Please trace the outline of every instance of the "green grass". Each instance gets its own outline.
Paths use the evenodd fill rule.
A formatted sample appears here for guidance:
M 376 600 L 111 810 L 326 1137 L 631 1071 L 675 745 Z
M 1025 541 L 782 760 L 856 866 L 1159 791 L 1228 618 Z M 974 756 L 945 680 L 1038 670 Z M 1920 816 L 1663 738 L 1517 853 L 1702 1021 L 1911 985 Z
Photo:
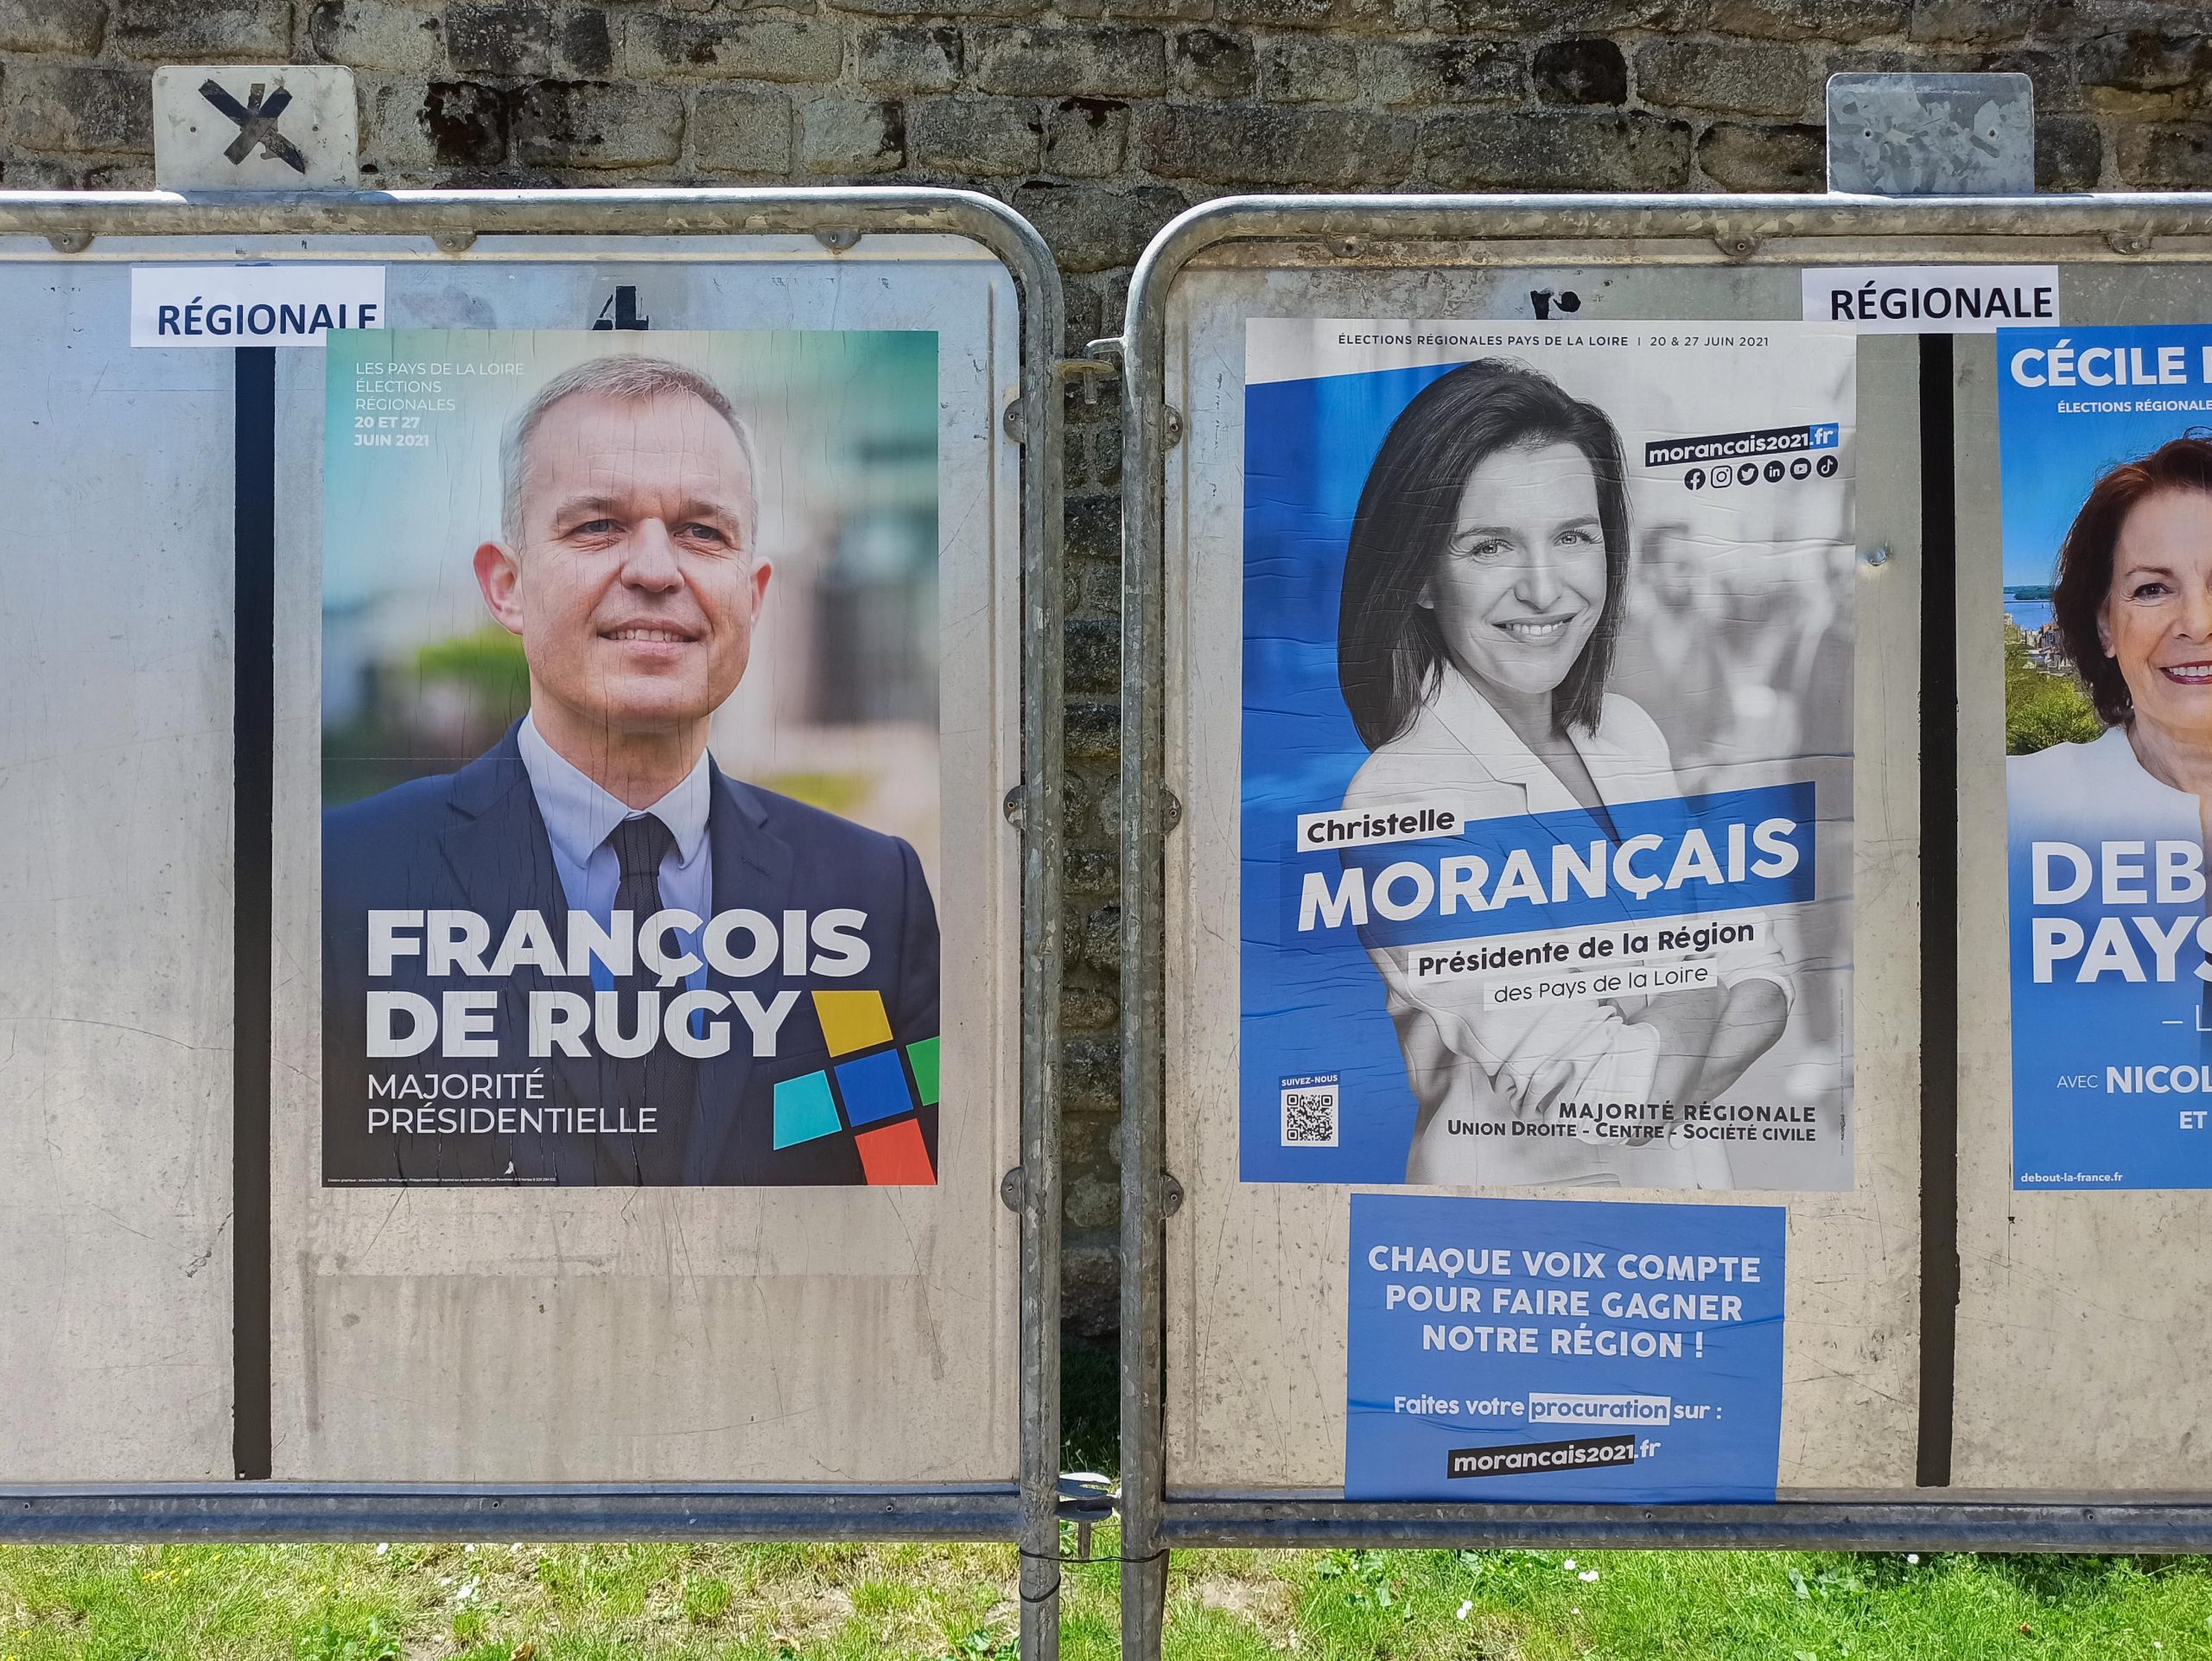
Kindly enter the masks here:
M 1006 1547 L 392 1544 L 336 1547 L 0 1548 L 0 1661 L 992 1661 L 1015 1654 L 1014 1554 Z M 1176 1661 L 1250 1661 L 1287 1655 L 1324 1661 L 2212 1661 L 2212 1560 L 1791 1553 L 1179 1552 L 1172 1562 L 1167 1652 Z M 1115 1368 L 1111 1346 L 1071 1340 L 1064 1352 L 1064 1425 L 1068 1468 L 1115 1469 Z M 1071 1661 L 1104 1661 L 1116 1653 L 1118 1573 L 1105 1561 L 1069 1567 L 1064 1582 L 1065 1652 Z M 1099 1528 L 1090 1552 L 1110 1561 L 1118 1537 Z
M 336 1547 L 7 1548 L 0 1550 L 0 1661 L 96 1658 L 102 1661 L 674 1661 L 698 1658 L 981 1661 L 1014 1654 L 1013 1554 L 1000 1547 L 394 1545 Z M 1239 1661 L 1289 1654 L 1329 1661 L 1535 1661 L 1693 1658 L 1768 1661 L 2139 1657 L 2155 1661 L 2212 1657 L 2212 1564 L 2202 1559 L 2063 1559 L 1951 1556 L 1423 1551 L 1178 1554 L 1172 1574 L 1168 1653 L 1180 1661 Z M 1065 1630 L 1071 1661 L 1103 1661 L 1115 1651 L 1116 1575 L 1110 1563 L 1069 1569 Z M 1099 1530 L 1093 1550 L 1111 1554 L 1114 1533 Z

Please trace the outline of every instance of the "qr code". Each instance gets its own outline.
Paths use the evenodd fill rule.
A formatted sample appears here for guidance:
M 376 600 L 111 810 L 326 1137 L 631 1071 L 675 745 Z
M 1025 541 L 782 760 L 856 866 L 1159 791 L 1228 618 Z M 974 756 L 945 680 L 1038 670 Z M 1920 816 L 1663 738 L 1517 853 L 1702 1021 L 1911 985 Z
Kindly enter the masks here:
M 1338 1145 L 1338 1081 L 1336 1075 L 1320 1075 L 1283 1080 L 1281 1091 L 1281 1144 L 1286 1147 L 1335 1147 Z

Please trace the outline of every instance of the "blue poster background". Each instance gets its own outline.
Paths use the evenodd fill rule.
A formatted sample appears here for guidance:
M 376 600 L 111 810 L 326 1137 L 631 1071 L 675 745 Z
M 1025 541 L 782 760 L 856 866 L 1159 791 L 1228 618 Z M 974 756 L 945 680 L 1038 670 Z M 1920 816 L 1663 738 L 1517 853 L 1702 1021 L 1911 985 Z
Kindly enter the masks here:
M 1367 753 L 1343 701 L 1337 674 L 1338 617 L 1345 550 L 1361 489 L 1393 420 L 1420 390 L 1458 366 L 1446 365 L 1251 385 L 1247 391 L 1242 844 L 1241 1167 L 1247 1181 L 1402 1182 L 1416 1107 L 1377 976 L 1354 930 L 1320 930 L 1302 937 L 1285 926 L 1281 898 L 1288 837 L 1297 812 L 1339 801 Z M 1357 1110 L 1341 1114 L 1338 1147 L 1281 1147 L 1281 1080 L 1286 1074 L 1338 1074 L 1341 1099 Z
M 2099 840 L 2153 840 L 2165 830 L 2103 803 L 2065 799 L 2016 786 L 2008 792 L 2014 1187 L 2037 1189 L 2192 1188 L 2212 1187 L 2212 1130 L 2201 1113 L 2191 1127 L 2185 1112 L 2212 1108 L 2212 1098 L 2190 1090 L 2164 1093 L 2109 1090 L 2107 1067 L 2212 1067 L 2212 1046 L 2193 946 L 2184 950 L 2178 979 L 2136 983 L 2110 973 L 2081 983 L 2069 964 L 2040 985 L 2033 979 L 2031 918 L 2070 918 L 2090 937 L 2106 916 L 2151 918 L 2162 931 L 2204 916 L 2204 904 L 2101 903 L 2097 882 L 2079 901 L 2033 907 L 2029 847 L 2037 838 L 2075 842 L 2096 857 Z M 2105 472 L 2189 432 L 2212 430 L 2212 392 L 2205 375 L 2212 326 L 2000 330 L 1997 333 L 2005 610 L 2030 631 L 2048 620 L 2048 607 L 2020 602 L 2009 590 L 2053 582 L 2059 545 L 2091 488 Z M 2160 350 L 2179 347 L 2183 383 L 2112 385 L 2109 357 L 2092 356 L 2089 371 L 2106 384 L 2082 382 L 2082 353 L 2120 350 L 2155 371 Z M 2074 357 L 2054 386 L 2049 354 L 2063 342 Z M 2023 385 L 2013 368 L 2020 353 L 2035 353 L 2019 367 L 2043 385 Z M 1993 595 L 1988 627 L 1996 637 L 1998 607 Z
M 1317 868 L 1336 875 L 1338 858 L 1296 854 L 1293 830 L 1298 814 L 1337 806 L 1368 754 L 1343 700 L 1337 663 L 1339 605 L 1347 545 L 1364 480 L 1393 422 L 1414 395 L 1459 365 L 1447 364 L 1256 384 L 1247 388 L 1241 837 L 1240 1174 L 1247 1181 L 1402 1183 L 1417 1111 L 1380 977 L 1356 927 L 1296 928 L 1301 879 Z M 1811 901 L 1815 887 L 1813 786 L 1799 784 L 1638 804 L 1614 811 L 1620 835 L 1664 834 L 1781 814 L 1797 822 L 1798 865 L 1787 877 L 1709 888 L 1694 883 L 1636 899 L 1623 892 L 1545 908 L 1512 907 L 1392 925 L 1375 918 L 1367 938 L 1387 945 Z M 1584 845 L 1605 835 L 1596 817 L 1580 811 L 1474 822 L 1457 836 L 1354 850 L 1349 862 L 1366 866 L 1478 852 L 1498 865 L 1510 846 L 1546 851 L 1555 839 Z M 1341 1104 L 1337 1146 L 1283 1146 L 1282 1091 L 1294 1078 L 1336 1082 Z
M 1355 1499 L 1634 1502 L 1771 1502 L 1776 1496 L 1781 1405 L 1786 1212 L 1783 1208 L 1356 1194 L 1351 1199 L 1345 1497 Z M 1634 1457 L 1622 1463 L 1451 1476 L 1452 1454 L 1526 1460 L 1502 1450 L 1600 1445 L 1589 1457 L 1609 1457 L 1627 1437 Z M 1589 1348 L 1680 1346 L 1680 1356 L 1558 1352 L 1559 1333 L 1572 1348 L 1580 1331 Z M 1661 1318 L 1605 1313 L 1637 1294 L 1671 1300 Z M 1424 1347 L 1426 1328 L 1467 1329 L 1466 1347 Z M 1580 1292 L 1587 1313 L 1518 1314 L 1515 1308 L 1561 1303 Z M 1623 1271 L 1623 1257 L 1660 1259 L 1658 1277 Z M 1757 1258 L 1756 1281 L 1724 1270 L 1721 1260 Z M 1535 1347 L 1533 1354 L 1497 1349 L 1497 1328 Z M 1676 1295 L 1712 1299 L 1682 1319 L 1670 1301 Z M 1432 1304 L 1450 1296 L 1452 1312 L 1415 1309 L 1421 1287 Z M 1723 1318 L 1700 1320 L 1724 1297 L 1739 1301 Z M 1394 1248 L 1427 1267 L 1389 1269 Z M 1449 1251 L 1481 1269 L 1444 1272 Z M 1398 1411 L 1399 1398 L 1426 1398 L 1429 1411 Z M 1526 1253 L 1564 1255 L 1531 1273 Z M 1623 1397 L 1641 1397 L 1635 1421 L 1619 1417 Z M 1544 1422 L 1544 1412 L 1580 1415 L 1577 1422 Z M 1574 1405 L 1530 1403 L 1532 1392 Z M 1669 1276 L 1667 1259 L 1689 1274 Z

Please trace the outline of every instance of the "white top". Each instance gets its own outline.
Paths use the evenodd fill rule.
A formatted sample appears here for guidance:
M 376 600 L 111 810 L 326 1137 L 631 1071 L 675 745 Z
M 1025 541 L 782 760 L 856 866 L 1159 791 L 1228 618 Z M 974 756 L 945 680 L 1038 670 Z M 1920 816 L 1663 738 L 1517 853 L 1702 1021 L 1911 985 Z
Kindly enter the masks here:
M 526 715 L 517 735 L 520 754 L 548 832 L 556 866 L 570 909 L 588 913 L 605 926 L 611 916 L 620 882 L 620 860 L 605 840 L 620 823 L 650 812 L 662 820 L 675 838 L 659 869 L 662 906 L 706 918 L 711 914 L 712 890 L 707 825 L 711 794 L 709 764 L 704 751 L 682 782 L 647 809 L 632 809 L 552 748 Z
M 1408 1176 L 1414 1181 L 1618 1182 L 1634 1186 L 1728 1187 L 1727 1161 L 1714 1144 L 1594 1142 L 1564 1138 L 1447 1137 L 1448 1117 L 1525 1118 L 1523 1098 L 1539 1072 L 1564 1058 L 1573 1069 L 1560 1100 L 1646 1102 L 1659 1064 L 1659 1032 L 1626 1019 L 1649 1002 L 1641 996 L 1535 1005 L 1489 1006 L 1480 979 L 1414 982 L 1407 970 L 1411 948 L 1372 948 L 1421 1110 Z M 1344 800 L 1346 810 L 1434 802 L 1458 809 L 1466 821 L 1570 811 L 1579 806 L 1572 793 L 1464 678 L 1447 669 L 1437 692 L 1405 734 L 1374 752 L 1355 776 Z M 1569 737 L 1606 807 L 1681 796 L 1663 734 L 1637 704 L 1621 696 L 1606 696 L 1595 732 L 1570 731 Z M 1760 927 L 1761 946 L 1723 948 L 1712 959 L 1722 984 L 1766 978 L 1791 997 L 1794 991 L 1770 927 Z
M 2157 780 L 2142 766 L 2123 726 L 2110 728 L 2091 742 L 2060 744 L 2006 761 L 2008 820 L 2012 833 L 2091 842 L 2113 837 L 2201 842 L 2203 835 L 2200 799 Z

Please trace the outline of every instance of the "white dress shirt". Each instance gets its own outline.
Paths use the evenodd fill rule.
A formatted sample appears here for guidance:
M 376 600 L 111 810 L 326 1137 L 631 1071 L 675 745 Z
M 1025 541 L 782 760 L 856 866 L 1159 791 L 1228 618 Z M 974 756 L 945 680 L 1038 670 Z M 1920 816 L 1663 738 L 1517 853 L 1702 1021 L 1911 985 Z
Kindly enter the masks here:
M 690 912 L 704 920 L 711 916 L 712 888 L 708 821 L 711 797 L 709 763 L 703 750 L 695 767 L 676 787 L 646 809 L 632 809 L 552 748 L 526 715 L 518 734 L 518 748 L 548 833 L 556 869 L 570 910 L 588 913 L 605 926 L 613 909 L 620 877 L 618 856 L 606 839 L 620 822 L 650 813 L 662 820 L 675 841 L 658 869 L 663 907 Z M 703 980 L 703 970 L 690 978 L 695 984 Z M 594 963 L 595 982 L 604 967 Z

